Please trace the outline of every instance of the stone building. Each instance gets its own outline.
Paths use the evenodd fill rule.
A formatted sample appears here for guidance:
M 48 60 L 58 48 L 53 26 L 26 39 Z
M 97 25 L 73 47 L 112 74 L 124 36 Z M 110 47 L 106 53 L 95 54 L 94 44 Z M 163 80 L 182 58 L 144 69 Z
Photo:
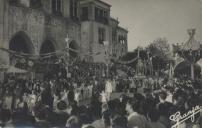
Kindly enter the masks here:
M 14 51 L 26 54 L 38 55 L 39 56 L 43 54 L 52 52 L 64 49 L 66 47 L 67 43 L 65 39 L 68 33 L 69 39 L 69 47 L 78 51 L 79 52 L 70 52 L 69 54 L 74 57 L 78 57 L 85 60 L 95 62 L 106 62 L 106 46 L 109 51 L 109 56 L 113 56 L 117 58 L 123 55 L 127 52 L 127 35 L 128 31 L 120 27 L 118 21 L 110 17 L 110 5 L 100 0 L 0 0 L 0 48 L 8 49 Z M 7 52 L 0 50 L 0 59 L 1 65 L 12 65 L 12 56 Z M 108 41 L 109 45 L 107 46 L 103 45 L 103 41 Z
M 128 31 L 125 29 L 120 27 L 119 25 L 119 21 L 110 17 L 110 7 L 112 6 L 99 0 L 81 0 L 80 5 L 81 20 L 80 18 L 81 26 L 81 38 L 82 42 L 81 46 L 84 51 L 87 49 L 90 53 L 93 53 L 97 55 L 90 56 L 89 60 L 91 60 L 96 62 L 103 61 L 101 62 L 106 61 L 106 51 L 106 47 L 107 47 L 108 52 L 108 56 L 116 57 L 117 58 L 127 53 L 127 35 Z M 104 45 L 104 41 L 108 41 L 109 42 L 108 46 Z M 101 54 L 96 54 L 98 52 Z
M 112 55 L 112 56 L 116 58 L 118 58 L 124 55 L 128 52 L 128 48 L 127 37 L 128 31 L 125 29 L 119 26 L 119 22 L 118 19 L 110 18 L 110 31 L 111 39 L 110 37 L 111 46 L 110 44 L 111 48 L 110 47 Z

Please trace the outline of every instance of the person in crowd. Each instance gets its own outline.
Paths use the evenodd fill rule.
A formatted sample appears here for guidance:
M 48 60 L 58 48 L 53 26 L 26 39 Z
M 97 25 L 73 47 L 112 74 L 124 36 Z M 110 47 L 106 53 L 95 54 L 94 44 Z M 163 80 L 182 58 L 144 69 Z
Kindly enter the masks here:
M 14 126 L 11 116 L 12 116 L 11 113 L 12 112 L 8 109 L 0 109 L 0 127 L 8 127 L 13 128 Z
M 35 105 L 37 100 L 37 96 L 35 90 L 32 90 L 32 92 L 29 96 L 29 101 L 28 106 L 29 104 L 28 108 L 29 106 L 29 110 L 31 113 Z
M 134 92 L 135 86 L 135 84 L 133 78 L 130 77 L 129 80 L 130 80 L 129 89 L 130 87 L 130 92 Z
M 70 88 L 68 95 L 68 100 L 71 105 L 71 102 L 73 102 L 75 98 L 73 97 L 75 96 L 73 88 Z
M 91 110 L 93 114 L 93 118 L 95 119 L 99 119 L 101 116 L 102 107 L 101 109 L 102 104 L 99 99 L 99 97 L 92 97 L 91 104 Z
M 139 113 L 140 105 L 139 103 L 134 100 L 135 99 L 130 98 L 127 103 L 126 108 L 126 110 L 128 114 L 128 128 L 149 128 L 148 122 L 146 118 L 142 115 Z
M 98 118 L 93 122 L 92 121 L 91 125 L 96 128 L 105 128 L 105 123 L 103 118 Z
M 45 128 L 49 128 L 51 125 L 49 121 L 48 123 L 47 114 L 47 108 L 44 106 L 40 106 L 40 107 L 36 109 L 34 114 L 35 116 L 34 115 L 35 119 L 36 123 L 35 121 L 35 127 L 38 127 L 41 128 L 39 127 L 43 128 L 41 127 Z
M 101 99 L 102 104 L 105 104 L 107 101 L 107 97 L 106 99 L 107 95 L 106 97 L 106 92 L 103 91 L 100 93 Z
M 49 121 L 54 123 L 54 126 L 63 127 L 65 126 L 66 122 L 69 117 L 71 112 L 68 112 L 69 107 L 65 101 L 62 100 L 58 102 L 56 111 L 52 112 L 50 116 L 52 117 L 48 119 L 51 120 Z
M 134 128 L 138 127 L 140 128 L 151 127 L 170 128 L 174 122 L 169 121 L 169 116 L 178 111 L 185 113 L 191 109 L 191 108 L 202 104 L 200 88 L 200 84 L 182 79 L 178 79 L 172 83 L 166 83 L 166 80 L 157 83 L 148 82 L 147 88 L 151 90 L 144 93 L 140 90 L 144 87 L 136 86 L 135 91 L 136 92 L 124 94 L 124 89 L 128 91 L 129 81 L 130 80 L 117 77 L 115 81 L 118 91 L 122 94 L 119 99 L 113 99 L 117 94 L 111 96 L 114 84 L 108 79 L 118 75 L 110 72 L 111 75 L 106 78 L 101 75 L 104 70 L 95 73 L 94 69 L 97 65 L 97 69 L 104 69 L 104 65 L 95 64 L 89 64 L 85 62 L 80 62 L 72 66 L 69 71 L 71 72 L 71 77 L 66 78 L 62 78 L 58 76 L 51 77 L 50 74 L 43 80 L 37 80 L 22 79 L 15 77 L 10 77 L 5 82 L 1 83 L 0 90 L 0 126 L 29 127 L 56 127 L 79 128 L 83 127 L 86 128 L 90 127 L 101 128 Z M 195 123 L 188 120 L 183 123 L 188 127 L 193 127 L 197 124 L 201 127 L 201 115 L 195 115 Z M 82 102 L 78 101 L 77 89 L 81 93 L 80 95 L 84 98 L 81 98 Z M 140 83 L 145 80 L 140 80 L 136 79 L 136 83 Z M 104 98 L 99 98 L 102 93 Z M 159 86 L 154 87 L 156 83 Z M 156 81 L 154 77 L 153 81 Z M 96 74 L 101 74 L 97 76 Z
M 112 128 L 127 128 L 127 119 L 123 116 L 117 116 L 112 122 Z
M 106 128 L 110 128 L 111 124 L 111 112 L 108 107 L 108 104 L 104 103 L 103 105 L 102 103 L 102 117 L 104 121 L 105 127 Z
M 80 92 L 77 88 L 74 93 L 74 99 L 77 103 L 79 106 L 80 96 Z
M 169 118 L 172 112 L 171 111 L 172 107 L 168 106 L 168 104 L 159 104 L 158 109 L 160 117 L 159 118 L 159 122 L 163 124 L 165 126 L 167 127 L 165 128 L 169 128 L 170 127 L 170 123 L 171 123 Z
M 167 107 L 165 108 L 171 109 L 172 105 L 172 103 L 166 101 L 167 95 L 167 93 L 163 91 L 161 91 L 159 95 L 159 100 L 160 102 L 156 105 L 157 109 L 159 109 L 159 105 L 163 104 Z
M 66 89 L 65 88 L 62 94 L 61 93 L 62 97 L 61 95 L 61 100 L 68 102 L 68 90 Z
M 53 107 L 53 98 L 51 94 L 50 86 L 49 85 L 48 86 L 46 82 L 44 86 L 45 86 L 47 87 L 42 87 L 42 91 L 43 90 L 41 94 L 41 100 L 44 105 L 49 105 L 47 106 Z
M 88 115 L 86 114 L 88 113 L 83 113 L 85 114 L 82 114 L 79 116 L 80 120 L 81 128 L 85 128 L 91 126 L 91 121 Z
M 3 108 L 10 110 L 12 110 L 12 102 L 13 98 L 11 94 L 7 88 L 6 90 L 3 104 Z
M 89 98 L 93 97 L 92 96 L 93 84 L 92 82 L 88 87 L 89 93 Z
M 75 101 L 71 102 L 71 105 L 70 103 L 72 110 L 71 111 L 71 115 L 73 115 L 78 116 L 79 114 L 79 110 L 77 102 L 74 100 Z
M 170 102 L 168 103 L 173 103 L 173 92 L 172 94 L 173 90 L 172 88 L 168 88 L 167 91 L 167 96 L 165 101 Z
M 109 101 L 111 96 L 112 90 L 112 84 L 110 80 L 111 79 L 107 79 L 105 86 L 106 100 Z
M 160 116 L 159 111 L 155 108 L 151 109 L 150 110 L 148 113 L 148 116 L 150 120 L 149 124 L 150 128 L 166 128 L 165 124 L 164 126 L 160 121 L 159 123 L 159 118 Z
M 65 128 L 80 128 L 79 121 L 77 117 L 75 116 L 71 116 L 67 121 L 65 126 L 67 127 Z

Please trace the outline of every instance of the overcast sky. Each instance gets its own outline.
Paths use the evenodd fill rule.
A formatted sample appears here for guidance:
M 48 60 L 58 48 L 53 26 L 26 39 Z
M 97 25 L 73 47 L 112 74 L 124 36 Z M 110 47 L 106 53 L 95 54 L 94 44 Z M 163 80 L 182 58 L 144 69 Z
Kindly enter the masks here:
M 188 39 L 187 28 L 196 28 L 196 34 L 195 38 L 202 43 L 202 0 L 102 0 L 112 5 L 111 10 L 111 16 L 117 18 L 115 17 L 119 17 L 120 25 L 129 29 L 128 39 L 129 49 L 130 51 L 134 49 L 138 46 L 146 46 L 155 39 L 159 37 L 166 37 L 169 43 L 177 43 L 186 42 Z

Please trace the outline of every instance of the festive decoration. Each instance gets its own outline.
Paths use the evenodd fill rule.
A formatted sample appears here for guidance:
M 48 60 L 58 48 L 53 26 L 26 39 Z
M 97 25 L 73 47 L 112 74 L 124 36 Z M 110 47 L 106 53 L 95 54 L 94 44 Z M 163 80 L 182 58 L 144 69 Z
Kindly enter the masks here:
M 195 79 L 194 74 L 194 65 L 201 57 L 201 45 L 199 41 L 196 41 L 194 37 L 195 33 L 195 29 L 190 29 L 189 28 L 188 33 L 190 37 L 188 41 L 184 44 L 175 46 L 174 49 L 175 51 L 174 52 L 178 53 L 179 56 L 183 58 L 190 63 L 191 69 L 191 73 L 190 75 L 193 80 Z
M 67 50 L 72 51 L 78 53 L 79 53 L 79 51 L 74 49 L 72 49 L 68 47 L 64 48 L 66 49 L 57 50 L 54 52 L 47 53 L 38 55 L 33 54 L 21 53 L 11 50 L 3 48 L 0 48 L 0 50 L 6 51 L 7 52 L 13 56 L 15 59 L 16 57 L 18 61 L 19 59 L 21 63 L 26 63 L 27 61 L 25 60 L 29 60 L 33 62 L 36 61 L 40 61 L 38 60 L 42 61 L 46 59 L 53 58 L 51 57 L 57 56 L 57 58 L 59 58 L 57 62 L 55 63 L 59 62 L 59 59 L 60 61 L 63 55 L 64 57 L 64 53 L 65 54 Z M 137 57 L 132 59 L 128 61 L 126 61 L 116 60 L 112 58 L 113 59 L 115 63 L 123 64 L 124 65 L 129 64 L 137 60 L 138 59 Z M 85 54 L 87 56 L 92 56 L 102 54 L 99 52 L 89 52 L 87 53 L 82 53 Z M 34 65 L 32 64 L 27 64 L 32 66 Z
M 34 63 L 32 61 L 28 61 L 28 65 L 31 67 L 33 67 Z

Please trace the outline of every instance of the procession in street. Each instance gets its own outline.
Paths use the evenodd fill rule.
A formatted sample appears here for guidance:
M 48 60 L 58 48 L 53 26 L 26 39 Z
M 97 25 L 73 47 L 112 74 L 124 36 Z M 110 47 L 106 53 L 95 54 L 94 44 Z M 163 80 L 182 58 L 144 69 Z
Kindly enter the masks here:
M 187 28 L 187 40 L 183 43 L 174 43 L 170 44 L 166 38 L 157 38 L 152 42 L 144 46 L 140 46 L 134 47 L 132 51 L 128 51 L 128 30 L 119 25 L 119 20 L 110 16 L 110 5 L 103 0 L 69 0 L 61 2 L 61 0 L 48 0 L 49 3 L 44 1 L 36 0 L 23 1 L 3 0 L 0 7 L 0 36 L 0 55 L 0 128 L 111 128 L 202 128 L 202 42 L 198 41 L 197 28 Z

